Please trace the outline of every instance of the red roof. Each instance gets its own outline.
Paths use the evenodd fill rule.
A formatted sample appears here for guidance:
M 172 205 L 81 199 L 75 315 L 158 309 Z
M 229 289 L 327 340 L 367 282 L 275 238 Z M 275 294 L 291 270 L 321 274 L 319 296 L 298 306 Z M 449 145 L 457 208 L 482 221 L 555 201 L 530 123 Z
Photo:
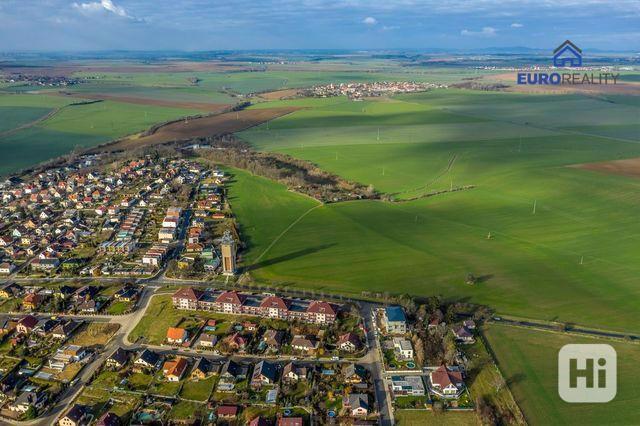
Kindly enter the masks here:
M 308 313 L 317 313 L 331 315 L 336 315 L 336 312 L 332 305 L 327 302 L 321 301 L 312 301 L 307 310 Z
M 165 362 L 163 367 L 163 371 L 166 376 L 174 376 L 181 377 L 188 365 L 186 359 L 180 357 L 173 361 L 169 361 Z
M 234 291 L 227 291 L 218 296 L 216 300 L 217 303 L 230 303 L 236 305 L 241 305 L 244 300 L 244 296 Z
M 173 294 L 173 298 L 186 299 L 196 301 L 200 299 L 204 294 L 201 290 L 195 289 L 191 287 L 185 287 L 181 288 Z
M 31 315 L 28 315 L 24 317 L 17 323 L 29 328 L 33 328 L 37 325 L 38 321 L 38 319 Z
M 167 331 L 167 338 L 169 339 L 176 340 L 180 340 L 184 338 L 186 331 L 185 329 L 181 328 L 174 327 L 170 327 Z
M 450 385 L 458 386 L 463 383 L 462 373 L 458 371 L 452 371 L 448 369 L 444 364 L 431 373 L 431 380 L 434 385 L 438 385 L 442 388 L 445 388 Z
M 218 416 L 236 416 L 238 411 L 238 407 L 236 406 L 230 406 L 224 405 L 218 407 L 216 412 Z
M 303 426 L 303 419 L 300 417 L 283 417 L 278 420 L 278 426 Z
M 261 302 L 260 307 L 263 308 L 276 308 L 282 310 L 286 310 L 289 308 L 288 307 L 286 303 L 282 298 L 275 296 L 268 296 Z

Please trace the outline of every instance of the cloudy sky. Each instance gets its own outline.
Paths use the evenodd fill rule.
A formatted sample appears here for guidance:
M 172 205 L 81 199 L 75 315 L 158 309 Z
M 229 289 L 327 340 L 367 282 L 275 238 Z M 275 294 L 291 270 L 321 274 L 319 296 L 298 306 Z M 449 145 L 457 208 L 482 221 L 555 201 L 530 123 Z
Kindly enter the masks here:
M 640 50 L 640 0 L 328 0 L 0 0 L 0 51 L 33 50 L 46 51 L 101 50 L 125 49 L 132 50 L 191 50 L 309 48 L 356 48 L 376 49 L 399 48 L 469 48 L 523 46 L 538 48 L 552 48 L 568 37 L 581 47 L 615 50 Z

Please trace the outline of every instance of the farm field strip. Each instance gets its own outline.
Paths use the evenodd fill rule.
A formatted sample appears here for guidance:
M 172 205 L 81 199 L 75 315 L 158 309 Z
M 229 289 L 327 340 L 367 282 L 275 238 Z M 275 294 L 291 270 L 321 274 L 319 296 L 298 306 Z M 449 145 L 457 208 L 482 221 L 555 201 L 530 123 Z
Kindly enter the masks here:
M 640 360 L 640 352 L 637 345 L 626 343 L 573 336 L 550 332 L 531 330 L 492 323 L 489 326 L 486 335 L 512 391 L 528 420 L 533 424 L 557 424 L 578 423 L 587 425 L 606 424 L 619 425 L 635 423 L 636 414 L 635 409 L 640 401 L 640 389 L 635 385 L 640 378 L 637 364 Z M 558 352 L 562 346 L 571 343 L 604 343 L 612 345 L 617 352 L 618 368 L 618 379 L 617 396 L 613 401 L 605 404 L 569 404 L 560 399 L 557 389 L 557 360 Z

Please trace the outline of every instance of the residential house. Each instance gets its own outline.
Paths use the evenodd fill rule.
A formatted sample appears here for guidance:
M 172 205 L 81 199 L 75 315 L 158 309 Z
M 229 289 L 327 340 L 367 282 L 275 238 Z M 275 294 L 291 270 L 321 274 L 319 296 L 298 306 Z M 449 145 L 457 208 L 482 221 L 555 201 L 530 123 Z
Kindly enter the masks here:
M 122 348 L 117 348 L 112 354 L 112 355 L 108 357 L 105 363 L 108 368 L 117 369 L 121 369 L 126 365 L 129 360 L 130 356 L 130 352 Z
M 453 329 L 454 336 L 455 334 L 456 341 L 468 344 L 473 343 L 475 340 L 472 333 L 465 327 L 464 326 L 460 326 Z
M 350 332 L 340 336 L 337 345 L 339 350 L 352 353 L 360 349 L 362 345 L 359 337 L 354 333 Z
M 196 362 L 191 372 L 191 379 L 196 380 L 203 380 L 207 378 L 210 373 L 211 375 L 212 369 L 212 362 L 201 356 Z
M 291 347 L 295 350 L 306 352 L 311 352 L 317 350 L 319 343 L 316 339 L 310 336 L 294 336 L 291 342 Z
M 19 296 L 23 292 L 23 288 L 19 285 L 14 282 L 5 282 L 0 288 L 0 298 L 10 298 Z
M 31 315 L 27 315 L 19 320 L 16 326 L 16 332 L 24 334 L 30 334 L 32 330 L 36 327 L 38 323 L 38 319 Z
M 167 331 L 167 342 L 173 344 L 181 344 L 186 341 L 188 337 L 188 333 L 185 329 L 177 327 L 170 327 Z
M 99 418 L 96 424 L 96 426 L 121 426 L 122 422 L 119 416 L 114 413 L 110 412 L 106 412 Z
M 278 366 L 279 365 L 262 360 L 255 365 L 251 380 L 251 386 L 255 388 L 259 388 L 263 385 L 270 385 L 276 383 L 278 376 Z
M 382 323 L 385 328 L 387 333 L 392 334 L 404 334 L 407 332 L 406 321 L 406 317 L 403 308 L 399 306 L 387 306 L 383 311 L 382 319 Z
M 366 370 L 363 366 L 353 363 L 343 364 L 342 371 L 342 375 L 344 379 L 345 383 L 352 384 L 357 384 L 364 383 L 366 380 L 367 374 Z
M 89 411 L 86 406 L 78 404 L 74 404 L 59 421 L 59 426 L 78 426 L 88 424 Z
M 368 415 L 369 409 L 368 396 L 365 394 L 351 394 L 343 397 L 343 406 L 351 416 L 356 417 L 360 417 Z
M 221 419 L 231 419 L 236 417 L 238 413 L 238 407 L 236 406 L 226 405 L 222 405 L 217 408 L 216 413 L 217 417 Z
M 413 359 L 414 355 L 414 351 L 411 343 L 409 340 L 402 337 L 394 337 L 392 340 L 396 357 L 400 360 L 409 360 Z
M 188 366 L 187 359 L 182 357 L 178 357 L 171 361 L 166 361 L 163 366 L 163 374 L 168 381 L 172 382 L 176 382 L 180 381 L 184 374 Z
M 21 393 L 13 403 L 9 404 L 9 410 L 15 412 L 24 413 L 32 407 L 38 410 L 43 408 L 48 398 L 48 396 L 46 392 L 42 390 L 29 390 Z
M 391 383 L 393 392 L 397 395 L 424 396 L 425 394 L 425 388 L 424 383 L 421 376 L 391 376 Z
M 82 324 L 73 320 L 62 320 L 52 331 L 52 337 L 59 339 L 65 339 L 69 338 L 74 331 Z
M 430 387 L 431 391 L 440 396 L 450 398 L 457 398 L 464 388 L 464 384 L 463 377 L 461 372 L 452 370 L 443 364 L 435 370 L 431 372 L 429 376 L 430 380 Z
M 13 273 L 15 269 L 15 265 L 9 262 L 4 262 L 0 263 L 0 274 L 7 275 Z
M 210 334 L 201 334 L 198 343 L 199 346 L 205 348 L 211 348 L 215 346 L 218 340 L 216 335 Z
M 266 330 L 263 336 L 263 340 L 268 347 L 273 350 L 279 349 L 282 344 L 284 337 L 284 332 L 279 330 L 275 330 L 269 329 L 271 330 Z
M 139 372 L 146 372 L 153 371 L 159 368 L 162 361 L 162 357 L 155 352 L 149 349 L 144 349 L 137 358 L 134 362 L 135 369 Z
M 37 310 L 44 300 L 44 296 L 41 295 L 37 293 L 29 293 L 23 298 L 23 302 L 22 303 L 24 308 L 28 310 Z
M 234 334 L 224 339 L 229 348 L 232 350 L 244 351 L 246 347 L 247 343 L 247 339 L 238 333 L 234 333 Z
M 307 380 L 308 375 L 308 371 L 307 367 L 297 365 L 292 362 L 288 363 L 283 369 L 282 376 L 283 381 L 290 382 L 296 382 L 302 380 Z
M 280 426 L 302 426 L 304 425 L 303 418 L 301 417 L 279 417 L 277 425 Z

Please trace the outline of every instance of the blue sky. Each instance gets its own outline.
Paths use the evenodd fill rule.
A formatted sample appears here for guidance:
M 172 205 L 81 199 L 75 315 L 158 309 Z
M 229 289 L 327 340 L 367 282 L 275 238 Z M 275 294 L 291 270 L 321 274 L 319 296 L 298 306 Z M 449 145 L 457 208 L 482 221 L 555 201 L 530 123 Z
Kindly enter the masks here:
M 213 0 L 0 0 L 0 51 L 33 50 L 65 51 L 80 50 L 174 50 L 266 49 L 323 48 L 337 49 L 444 48 L 470 48 L 521 46 L 549 49 L 568 38 L 585 48 L 640 51 L 640 0 L 517 0 Z

